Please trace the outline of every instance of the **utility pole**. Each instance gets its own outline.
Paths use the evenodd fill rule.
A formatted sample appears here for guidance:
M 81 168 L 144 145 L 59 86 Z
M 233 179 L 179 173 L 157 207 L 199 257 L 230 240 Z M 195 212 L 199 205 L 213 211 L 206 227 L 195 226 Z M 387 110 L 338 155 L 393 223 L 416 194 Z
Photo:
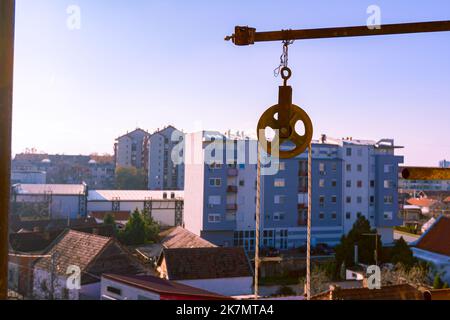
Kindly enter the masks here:
M 13 80 L 14 42 L 14 28 L 15 0 L 1 0 L 0 3 L 0 299 L 5 300 L 8 296 L 8 236 L 9 232 L 8 217 L 10 209 L 10 187 L 11 149 L 12 106 Z
M 374 236 L 375 238 L 375 248 L 374 255 L 375 265 L 379 266 L 378 265 L 378 234 L 377 232 L 373 234 L 371 233 L 365 233 L 361 235 L 366 236 Z

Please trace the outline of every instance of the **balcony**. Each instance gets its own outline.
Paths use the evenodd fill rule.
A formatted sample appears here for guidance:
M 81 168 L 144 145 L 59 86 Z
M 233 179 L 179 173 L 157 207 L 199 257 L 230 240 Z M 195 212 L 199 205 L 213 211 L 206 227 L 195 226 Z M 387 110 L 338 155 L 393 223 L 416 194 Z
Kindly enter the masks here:
M 308 171 L 306 170 L 299 170 L 298 175 L 299 176 L 303 177 L 307 177 L 308 175 Z
M 308 192 L 308 188 L 306 187 L 302 187 L 302 186 L 298 188 L 298 192 L 301 193 L 307 193 Z
M 238 187 L 236 186 L 228 186 L 227 188 L 227 192 L 230 193 L 237 193 L 238 191 Z
M 238 174 L 238 170 L 235 168 L 228 168 L 227 174 L 229 175 L 227 176 L 236 177 Z
M 228 212 L 229 211 L 236 211 L 238 208 L 237 204 L 227 204 L 226 208 Z

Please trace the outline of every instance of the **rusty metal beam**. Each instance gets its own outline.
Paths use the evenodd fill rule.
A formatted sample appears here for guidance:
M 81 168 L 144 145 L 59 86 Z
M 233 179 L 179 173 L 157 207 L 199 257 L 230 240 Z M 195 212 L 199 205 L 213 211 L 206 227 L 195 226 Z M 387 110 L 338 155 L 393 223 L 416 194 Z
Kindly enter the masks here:
M 7 299 L 8 281 L 8 219 L 10 204 L 10 177 L 11 155 L 11 138 L 12 116 L 13 67 L 14 39 L 14 24 L 15 0 L 1 0 L 0 3 L 0 299 Z
M 402 169 L 401 174 L 404 179 L 411 180 L 450 180 L 450 168 L 438 168 L 416 167 L 410 167 Z
M 450 31 L 450 21 L 435 21 L 433 22 L 425 22 L 381 25 L 379 28 L 370 28 L 366 26 L 343 27 L 329 28 L 294 30 L 271 31 L 265 32 L 257 32 L 255 28 L 244 26 L 236 26 L 234 35 L 225 37 L 227 41 L 232 40 L 235 45 L 242 46 L 254 44 L 256 42 L 292 40 L 320 39 L 327 38 L 353 37 L 389 35 L 402 34 L 421 33 Z

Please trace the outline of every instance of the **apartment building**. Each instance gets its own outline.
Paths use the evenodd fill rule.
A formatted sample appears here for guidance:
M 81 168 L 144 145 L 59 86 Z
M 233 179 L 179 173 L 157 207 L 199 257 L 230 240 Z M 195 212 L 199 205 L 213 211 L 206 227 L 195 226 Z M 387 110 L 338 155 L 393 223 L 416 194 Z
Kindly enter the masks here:
M 182 149 L 179 145 L 183 140 L 183 133 L 172 126 L 168 126 L 161 130 L 156 131 L 148 137 L 146 148 L 147 152 L 145 160 L 146 161 L 145 165 L 148 172 L 148 189 L 153 190 L 182 190 L 184 187 L 184 165 L 182 159 L 182 153 L 177 153 L 177 146 L 182 150 Z M 179 165 L 177 160 L 179 160 Z
M 121 167 L 134 167 L 139 169 L 144 168 L 145 170 L 144 161 L 144 156 L 143 156 L 146 152 L 146 143 L 145 143 L 150 135 L 147 131 L 137 128 L 135 131 L 129 132 L 117 138 L 114 147 L 115 162 L 116 168 Z
M 392 227 L 402 223 L 398 215 L 397 181 L 398 177 L 398 164 L 403 162 L 403 157 L 395 156 L 394 151 L 396 147 L 392 140 L 370 141 L 347 139 L 331 139 L 324 136 L 313 143 L 312 182 L 312 245 L 320 243 L 335 245 L 339 242 L 342 235 L 350 230 L 359 215 L 365 215 L 382 236 L 383 242 L 392 242 Z M 257 142 L 247 137 L 234 137 L 216 132 L 199 132 L 185 135 L 185 225 L 187 229 L 218 245 L 225 246 L 242 246 L 249 250 L 254 249 L 256 206 L 256 164 Z M 262 152 L 265 173 L 261 179 L 261 239 L 263 246 L 284 249 L 299 247 L 306 243 L 307 209 L 308 161 L 306 152 L 292 159 L 281 160 L 271 159 Z

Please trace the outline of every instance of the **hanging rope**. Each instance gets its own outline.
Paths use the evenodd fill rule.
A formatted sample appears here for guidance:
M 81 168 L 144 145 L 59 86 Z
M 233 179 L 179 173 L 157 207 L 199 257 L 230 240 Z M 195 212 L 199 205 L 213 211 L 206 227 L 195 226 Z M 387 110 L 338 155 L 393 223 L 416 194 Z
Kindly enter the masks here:
M 289 57 L 288 58 L 289 51 L 288 53 L 289 48 L 289 44 L 290 45 L 294 43 L 294 40 L 285 40 L 281 43 L 283 43 L 283 52 L 280 57 L 280 63 L 278 67 L 274 69 L 274 76 L 277 77 L 278 77 L 280 73 L 282 68 L 286 68 L 288 67 L 288 63 Z
M 260 188 L 261 180 L 261 167 L 260 150 L 260 146 L 258 142 L 257 151 L 257 170 L 256 203 L 256 211 L 255 242 L 255 262 L 254 285 L 254 299 L 257 300 L 258 298 L 259 264 L 260 266 L 259 251 L 260 229 L 260 209 L 261 187 Z
M 307 258 L 306 265 L 307 263 L 306 286 L 306 290 L 307 300 L 310 300 L 311 296 L 311 262 L 310 264 L 311 256 L 311 219 L 312 213 L 311 215 L 312 199 L 312 144 L 310 141 L 308 149 L 308 196 L 307 231 Z

